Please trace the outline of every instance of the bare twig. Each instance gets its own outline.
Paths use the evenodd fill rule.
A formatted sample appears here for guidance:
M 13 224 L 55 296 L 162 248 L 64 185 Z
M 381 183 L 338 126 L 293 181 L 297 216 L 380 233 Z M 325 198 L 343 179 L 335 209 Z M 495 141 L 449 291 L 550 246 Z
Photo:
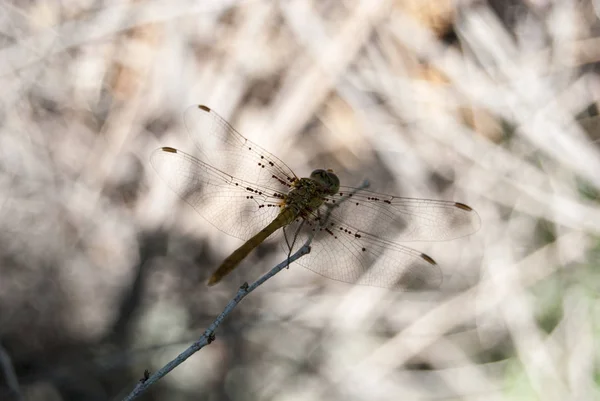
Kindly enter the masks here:
M 149 376 L 146 370 L 143 377 L 129 395 L 123 401 L 133 400 L 143 393 L 152 385 L 170 372 L 199 350 L 214 341 L 215 337 L 215 331 L 222 322 L 246 296 L 272 277 L 282 270 L 286 268 L 293 262 L 310 252 L 310 247 L 316 232 L 311 235 L 300 249 L 292 255 L 288 256 L 284 261 L 280 263 L 256 281 L 250 285 L 246 283 L 240 287 L 236 295 L 227 305 L 221 313 L 203 334 L 198 341 L 195 342 L 175 358 L 153 374 Z M 355 193 L 368 187 L 369 183 L 366 179 L 359 187 L 339 200 L 338 204 L 345 201 Z M 325 204 L 327 211 L 324 217 L 321 221 L 321 226 L 326 225 L 336 205 Z
M 267 280 L 288 266 L 289 264 L 310 252 L 309 240 L 300 249 L 284 261 L 276 266 L 256 281 L 250 285 L 246 283 L 239 289 L 235 297 L 230 301 L 222 312 L 202 335 L 199 340 L 195 342 L 170 362 L 144 380 L 139 382 L 134 389 L 124 400 L 126 401 L 133 400 L 146 391 L 147 388 L 159 380 L 178 366 L 195 353 L 212 342 L 215 338 L 215 331 L 222 322 L 246 296 Z

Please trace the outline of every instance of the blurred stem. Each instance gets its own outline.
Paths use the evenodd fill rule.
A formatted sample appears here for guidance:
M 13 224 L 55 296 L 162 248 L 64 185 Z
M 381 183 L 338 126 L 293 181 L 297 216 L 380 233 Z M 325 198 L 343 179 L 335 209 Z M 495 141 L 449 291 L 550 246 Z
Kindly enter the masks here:
M 19 400 L 19 401 L 23 399 L 21 395 L 18 380 L 15 372 L 13 366 L 10 356 L 3 346 L 0 343 L 0 367 L 3 373 L 8 387 L 15 400 Z

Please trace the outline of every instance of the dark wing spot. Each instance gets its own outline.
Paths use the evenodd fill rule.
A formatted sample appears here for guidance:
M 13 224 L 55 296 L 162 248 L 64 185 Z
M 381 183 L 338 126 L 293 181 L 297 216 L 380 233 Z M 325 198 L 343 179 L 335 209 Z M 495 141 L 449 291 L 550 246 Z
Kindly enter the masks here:
M 422 259 L 423 259 L 429 263 L 433 265 L 437 265 L 437 263 L 431 257 L 427 255 L 422 253 L 421 255 L 420 255 Z
M 165 152 L 173 153 L 177 153 L 177 150 L 175 148 L 169 147 L 162 147 L 161 149 Z
M 467 205 L 462 203 L 456 202 L 455 201 L 455 206 L 460 209 L 467 211 L 473 211 L 473 209 Z
M 199 105 L 198 108 L 207 112 L 210 112 L 211 110 L 210 108 L 204 105 Z

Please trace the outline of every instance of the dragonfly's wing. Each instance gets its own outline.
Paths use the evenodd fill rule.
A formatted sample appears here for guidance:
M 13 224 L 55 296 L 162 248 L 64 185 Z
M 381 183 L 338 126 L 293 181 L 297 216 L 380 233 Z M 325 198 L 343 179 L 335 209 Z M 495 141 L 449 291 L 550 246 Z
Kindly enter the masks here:
M 359 230 L 390 241 L 443 241 L 462 237 L 474 233 L 480 228 L 481 222 L 477 213 L 467 205 L 458 202 L 405 198 L 388 195 L 362 190 L 358 191 L 349 187 L 341 187 L 339 193 L 330 198 L 329 203 L 351 193 L 351 197 L 341 202 L 337 201 L 331 216 L 355 230 Z
M 247 240 L 268 225 L 279 213 L 282 198 L 287 191 L 287 186 L 276 180 L 263 180 L 260 185 L 236 178 L 192 156 L 173 148 L 163 147 L 154 151 L 151 157 L 151 163 L 163 180 L 183 199 L 208 221 L 221 231 L 243 240 Z
M 366 233 L 358 233 L 332 216 L 324 229 L 310 221 L 299 220 L 286 228 L 286 236 L 294 241 L 292 251 L 298 250 L 310 236 L 315 235 L 311 244 L 311 252 L 296 261 L 302 266 L 327 278 L 344 282 L 408 291 L 437 289 L 442 283 L 442 272 L 433 259 L 420 252 Z
M 394 241 L 412 241 L 445 240 L 462 237 L 478 230 L 481 223 L 478 214 L 468 206 L 461 203 L 396 197 L 342 186 L 338 194 L 331 196 L 317 212 L 305 220 L 298 220 L 286 229 L 289 238 L 296 235 L 292 250 L 298 249 L 313 234 L 311 253 L 298 260 L 299 264 L 317 273 L 334 280 L 402 290 L 434 289 L 440 286 L 443 276 L 439 267 L 432 258 L 420 252 L 399 244 Z
M 189 107 L 184 113 L 184 120 L 192 140 L 201 153 L 204 161 L 219 169 L 248 182 L 266 186 L 272 186 L 271 182 L 276 181 L 287 186 L 289 191 L 290 186 L 297 178 L 291 169 L 275 156 L 249 140 L 236 131 L 232 126 L 215 112 L 207 107 L 201 105 Z

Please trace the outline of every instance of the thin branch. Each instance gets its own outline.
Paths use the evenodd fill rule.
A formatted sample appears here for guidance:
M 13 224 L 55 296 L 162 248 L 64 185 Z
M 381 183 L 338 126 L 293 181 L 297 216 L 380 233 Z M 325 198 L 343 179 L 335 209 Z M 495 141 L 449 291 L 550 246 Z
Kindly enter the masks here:
M 133 400 L 146 391 L 147 388 L 162 378 L 176 367 L 205 346 L 211 343 L 215 338 L 215 331 L 222 322 L 246 296 L 267 280 L 285 268 L 291 263 L 310 252 L 310 247 L 307 242 L 300 249 L 284 261 L 276 266 L 256 281 L 250 285 L 246 283 L 239 289 L 235 297 L 230 301 L 222 312 L 202 335 L 199 340 L 195 342 L 178 356 L 156 372 L 148 377 L 144 376 L 129 395 L 123 401 Z
M 200 338 L 174 359 L 152 375 L 146 370 L 143 376 L 133 390 L 123 401 L 129 401 L 134 399 L 145 392 L 150 386 L 165 376 L 195 353 L 215 340 L 215 331 L 222 322 L 235 308 L 245 297 L 269 279 L 298 259 L 310 252 L 310 246 L 318 230 L 311 235 L 299 250 L 265 274 L 256 281 L 250 285 L 246 283 L 239 289 L 236 295 L 227 305 L 221 313 L 203 334 Z M 334 204 L 325 204 L 327 211 L 320 225 L 325 226 L 336 207 Z M 338 200 L 338 204 L 346 200 L 358 191 L 367 188 L 369 184 L 365 179 L 360 186 L 350 193 Z

